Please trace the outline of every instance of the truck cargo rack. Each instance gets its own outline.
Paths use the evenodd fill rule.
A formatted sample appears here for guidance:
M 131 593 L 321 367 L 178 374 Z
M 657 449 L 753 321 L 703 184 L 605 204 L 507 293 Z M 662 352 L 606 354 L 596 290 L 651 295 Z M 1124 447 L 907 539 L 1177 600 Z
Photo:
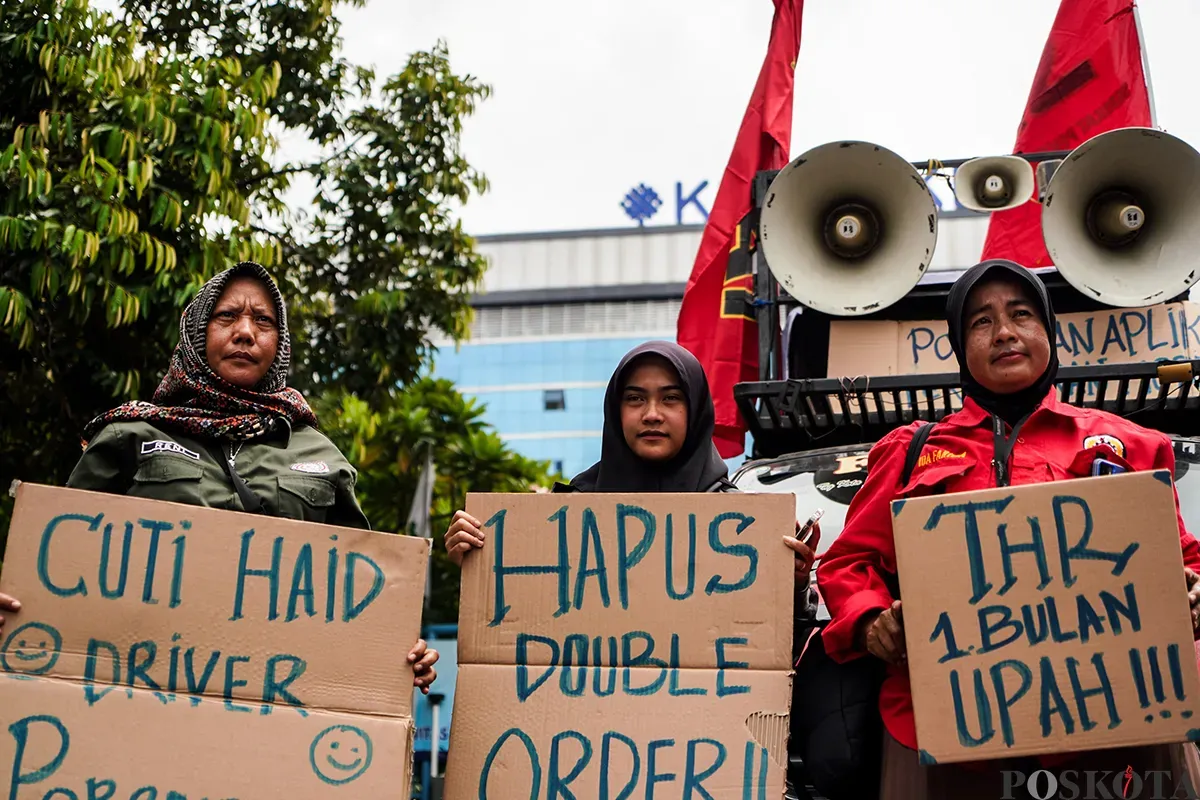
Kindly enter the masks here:
M 934 422 L 961 407 L 961 387 L 957 372 L 922 375 L 796 379 L 739 383 L 734 388 L 734 397 L 753 437 L 755 457 L 773 457 L 800 450 L 874 442 L 893 429 L 920 419 Z M 1200 392 L 1197 388 L 1200 360 L 1060 367 L 1055 384 L 1060 399 L 1075 406 L 1100 409 L 1131 418 L 1135 423 L 1164 432 L 1187 436 L 1200 435 Z

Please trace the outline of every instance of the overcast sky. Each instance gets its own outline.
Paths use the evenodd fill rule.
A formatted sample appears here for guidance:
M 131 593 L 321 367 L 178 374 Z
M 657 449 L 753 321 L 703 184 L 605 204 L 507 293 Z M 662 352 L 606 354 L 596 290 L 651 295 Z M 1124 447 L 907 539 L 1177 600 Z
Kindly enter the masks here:
M 491 191 L 462 210 L 466 227 L 475 234 L 632 225 L 619 206 L 625 192 L 642 181 L 658 190 L 665 204 L 650 224 L 674 223 L 675 182 L 683 182 L 686 195 L 703 180 L 710 181 L 700 198 L 710 206 L 766 48 L 773 8 L 770 0 L 409 0 L 373 0 L 362 10 L 342 10 L 347 55 L 356 62 L 374 64 L 381 76 L 400 70 L 408 54 L 445 38 L 455 71 L 472 73 L 495 90 L 466 128 L 463 145 L 468 159 L 490 177 Z M 855 138 L 878 142 L 911 160 L 1009 153 L 1041 52 L 1058 6 L 1058 0 L 806 0 L 796 86 L 792 155 L 829 140 Z M 1144 0 L 1141 6 L 1159 125 L 1200 148 L 1200 0 Z M 683 221 L 703 221 L 692 209 Z

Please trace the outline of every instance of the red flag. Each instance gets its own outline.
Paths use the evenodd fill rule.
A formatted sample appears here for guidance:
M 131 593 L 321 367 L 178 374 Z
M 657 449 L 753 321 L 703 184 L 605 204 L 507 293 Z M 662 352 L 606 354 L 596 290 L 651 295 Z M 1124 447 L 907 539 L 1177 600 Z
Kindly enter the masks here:
M 1015 153 L 1068 150 L 1101 133 L 1123 127 L 1148 127 L 1153 125 L 1133 0 L 1062 0 L 1038 68 L 1017 135 Z M 992 213 L 982 259 L 1007 258 L 1031 268 L 1053 265 L 1043 242 L 1041 226 L 1041 206 L 1035 199 L 1015 209 Z
M 741 223 L 752 208 L 752 182 L 757 171 L 783 168 L 789 161 L 795 68 L 800 44 L 803 0 L 774 0 L 775 10 L 768 50 L 709 216 L 684 296 L 677 326 L 677 342 L 694 354 L 705 368 L 714 399 L 716 418 L 715 442 L 724 459 L 743 452 L 746 429 L 732 396 L 735 383 L 758 378 L 757 330 L 751 305 L 753 280 L 749 267 L 747 226 Z

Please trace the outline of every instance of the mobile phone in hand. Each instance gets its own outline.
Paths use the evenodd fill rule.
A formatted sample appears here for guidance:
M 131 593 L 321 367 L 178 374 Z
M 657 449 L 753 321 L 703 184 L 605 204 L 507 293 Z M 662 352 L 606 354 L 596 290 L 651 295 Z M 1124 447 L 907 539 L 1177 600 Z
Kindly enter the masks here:
M 800 539 L 807 545 L 811 547 L 811 542 L 814 526 L 823 516 L 825 512 L 823 509 L 818 508 L 808 519 L 797 533 L 796 538 Z

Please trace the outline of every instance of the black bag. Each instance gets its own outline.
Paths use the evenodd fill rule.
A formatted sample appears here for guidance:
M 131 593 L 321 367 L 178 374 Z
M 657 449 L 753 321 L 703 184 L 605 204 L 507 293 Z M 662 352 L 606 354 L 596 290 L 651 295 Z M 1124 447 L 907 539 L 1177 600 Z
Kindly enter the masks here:
M 878 710 L 879 690 L 886 673 L 886 662 L 869 656 L 841 664 L 827 656 L 819 630 L 813 634 L 795 669 L 790 726 L 793 750 L 801 757 L 808 780 L 819 793 L 830 800 L 865 800 L 878 796 L 882 750 L 883 725 Z M 919 458 L 920 453 L 934 426 L 926 423 L 917 429 L 907 451 L 900 486 L 907 484 Z

